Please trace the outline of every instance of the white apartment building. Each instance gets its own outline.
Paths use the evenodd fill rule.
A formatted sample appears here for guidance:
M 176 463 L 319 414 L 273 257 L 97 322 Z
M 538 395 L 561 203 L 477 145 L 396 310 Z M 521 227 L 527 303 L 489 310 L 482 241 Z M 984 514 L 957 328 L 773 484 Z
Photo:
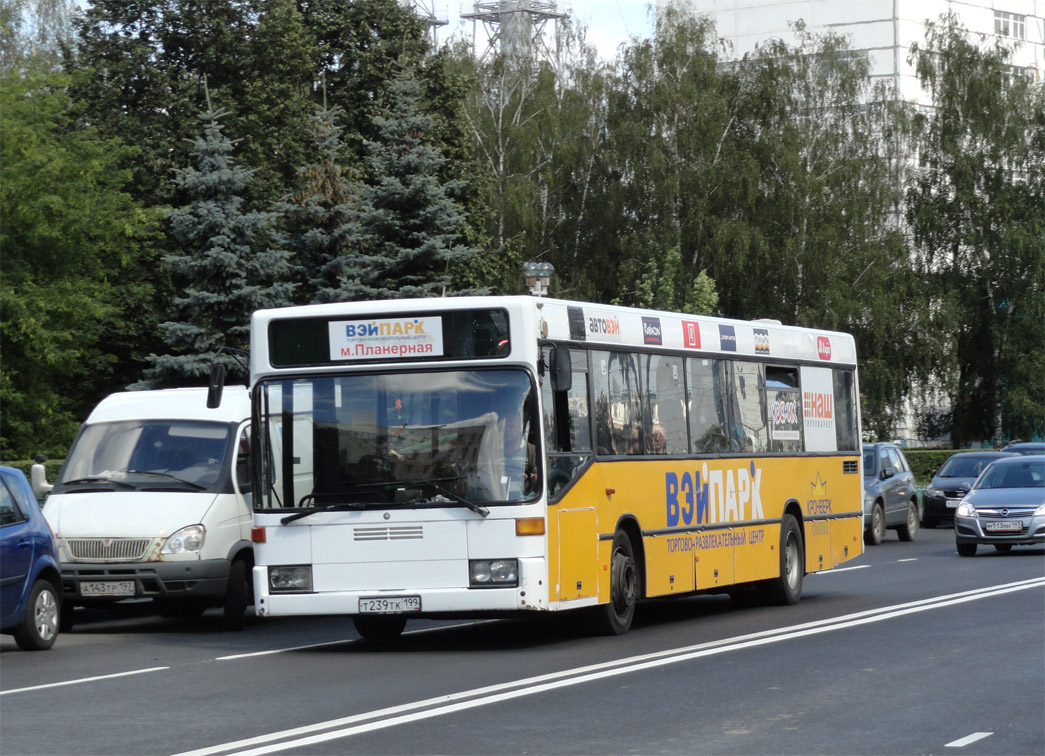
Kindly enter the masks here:
M 1039 80 L 1045 75 L 1045 0 L 861 0 L 857 2 L 850 0 L 655 0 L 658 15 L 669 5 L 707 16 L 715 23 L 718 35 L 731 43 L 736 58 L 752 51 L 758 43 L 774 38 L 792 42 L 796 41 L 789 24 L 803 19 L 809 32 L 820 33 L 830 31 L 847 37 L 854 51 L 866 51 L 874 78 L 891 80 L 902 100 L 924 103 L 928 96 L 921 89 L 913 68 L 907 61 L 911 43 L 924 40 L 925 20 L 937 20 L 942 13 L 953 12 L 971 32 L 998 36 L 1020 45 L 1012 59 L 1013 66 L 1033 71 Z

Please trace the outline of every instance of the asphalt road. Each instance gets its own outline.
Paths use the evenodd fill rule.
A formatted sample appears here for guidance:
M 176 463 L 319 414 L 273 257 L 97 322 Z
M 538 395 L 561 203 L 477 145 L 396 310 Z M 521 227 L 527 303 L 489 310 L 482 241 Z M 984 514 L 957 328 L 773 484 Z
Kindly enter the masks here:
M 894 535 L 836 571 L 806 577 L 803 601 L 795 607 L 743 607 L 720 595 L 642 603 L 630 634 L 615 638 L 589 638 L 574 615 L 562 614 L 507 621 L 410 623 L 399 642 L 384 645 L 358 639 L 348 618 L 289 618 L 255 621 L 240 633 L 221 632 L 216 611 L 194 621 L 162 619 L 135 605 L 116 613 L 78 613 L 77 627 L 48 652 L 22 653 L 8 636 L 0 636 L 0 750 L 4 755 L 169 754 L 670 754 L 1043 754 L 1045 744 L 1045 549 L 1020 547 L 1005 555 L 982 549 L 975 559 L 956 556 L 952 530 L 919 531 L 914 543 L 899 543 Z

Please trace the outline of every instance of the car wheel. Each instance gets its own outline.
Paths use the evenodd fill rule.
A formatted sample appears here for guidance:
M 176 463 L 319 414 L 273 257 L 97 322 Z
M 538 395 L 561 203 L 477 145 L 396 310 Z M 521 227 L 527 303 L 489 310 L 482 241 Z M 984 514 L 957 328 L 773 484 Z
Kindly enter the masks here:
M 958 542 L 956 545 L 957 551 L 960 556 L 967 557 L 975 556 L 977 549 L 977 543 L 966 543 Z
M 1012 544 L 995 544 L 994 547 L 997 551 L 1003 553 L 1009 553 L 1012 549 Z
M 760 587 L 766 603 L 777 605 L 790 605 L 797 604 L 801 596 L 804 574 L 804 556 L 800 529 L 793 515 L 785 514 L 782 519 L 781 524 L 779 555 L 779 576 L 762 583 Z
M 908 503 L 908 508 L 906 522 L 897 528 L 899 540 L 907 542 L 913 541 L 919 524 L 917 506 L 914 501 Z
M 634 557 L 634 551 L 630 538 L 622 531 L 617 531 L 613 541 L 610 568 L 610 584 L 609 601 L 605 604 L 594 608 L 592 619 L 592 629 L 597 635 L 622 635 L 628 631 L 632 623 L 639 590 L 639 573 Z
M 247 609 L 253 602 L 251 576 L 247 563 L 244 559 L 238 558 L 233 561 L 230 569 L 228 585 L 222 607 L 222 626 L 227 630 L 241 630 L 245 626 Z
M 45 650 L 51 648 L 54 644 L 59 632 L 59 600 L 53 585 L 48 581 L 41 578 L 34 583 L 27 601 L 25 615 L 21 623 L 14 629 L 13 634 L 17 645 L 24 650 Z
M 357 615 L 352 619 L 359 635 L 363 638 L 374 640 L 391 640 L 400 636 L 405 628 L 406 618 L 400 615 L 379 615 L 375 616 L 365 615 Z
M 872 512 L 871 522 L 864 535 L 865 543 L 869 545 L 878 545 L 882 542 L 885 532 L 885 525 L 884 512 L 880 502 L 876 502 L 873 507 Z

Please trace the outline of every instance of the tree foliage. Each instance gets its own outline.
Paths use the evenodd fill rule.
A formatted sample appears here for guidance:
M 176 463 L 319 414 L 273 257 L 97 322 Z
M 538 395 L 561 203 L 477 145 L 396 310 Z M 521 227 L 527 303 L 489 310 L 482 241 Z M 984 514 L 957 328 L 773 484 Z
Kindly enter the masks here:
M 89 409 L 129 367 L 142 364 L 139 346 L 122 337 L 130 327 L 146 334 L 155 327 L 153 299 L 156 255 L 151 246 L 158 235 L 159 213 L 138 207 L 128 192 L 130 173 L 119 166 L 136 151 L 91 130 L 71 127 L 64 75 L 50 72 L 50 63 L 29 61 L 22 67 L 5 71 L 0 89 L 0 161 L 4 169 L 0 187 L 0 247 L 4 251 L 0 292 L 0 405 L 0 439 L 5 457 L 61 453 Z
M 288 304 L 292 288 L 286 251 L 269 247 L 268 229 L 275 220 L 275 212 L 243 211 L 241 194 L 253 177 L 250 170 L 238 165 L 232 155 L 233 142 L 222 133 L 221 111 L 208 110 L 199 116 L 204 123 L 204 134 L 194 142 L 195 167 L 180 168 L 175 181 L 192 199 L 191 205 L 174 211 L 170 216 L 171 234 L 189 253 L 166 258 L 185 294 L 174 301 L 182 319 L 164 322 L 160 326 L 172 353 L 151 356 L 143 388 L 201 384 L 215 362 L 224 364 L 229 373 L 245 383 L 250 382 L 245 365 L 218 350 L 226 347 L 246 351 L 249 347 L 250 318 L 254 310 Z
M 927 325 L 946 348 L 935 363 L 952 405 L 951 438 L 956 445 L 972 440 L 1045 435 L 1045 212 L 1045 86 L 1010 67 L 1011 50 L 997 40 L 989 41 L 969 34 L 952 15 L 927 25 L 926 42 L 912 46 L 912 59 L 933 103 L 932 111 L 920 115 L 915 123 L 920 172 L 908 191 L 907 217 L 912 231 L 917 271 L 933 304 Z

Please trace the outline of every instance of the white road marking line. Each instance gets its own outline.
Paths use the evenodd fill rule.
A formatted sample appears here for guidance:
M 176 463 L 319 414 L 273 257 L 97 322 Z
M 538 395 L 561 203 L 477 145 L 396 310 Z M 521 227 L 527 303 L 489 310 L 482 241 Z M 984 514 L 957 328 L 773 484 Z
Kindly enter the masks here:
M 105 680 L 166 670 L 171 668 L 167 666 L 162 666 L 106 675 L 97 676 L 66 681 L 9 690 L 0 692 L 0 695 L 5 695 L 24 692 L 34 691 L 51 688 Z
M 859 565 L 846 568 L 835 568 L 820 572 L 812 573 L 815 575 L 829 575 L 849 571 L 869 568 L 872 565 Z
M 316 744 L 548 691 L 703 657 L 818 634 L 1026 589 L 1045 586 L 1045 577 L 1028 580 L 929 599 L 778 629 L 574 669 L 377 710 L 329 721 L 181 753 L 175 756 L 209 756 L 220 753 L 234 753 L 238 756 L 258 756 Z
M 969 735 L 946 744 L 945 747 L 959 748 L 993 735 L 993 732 L 974 732 Z

